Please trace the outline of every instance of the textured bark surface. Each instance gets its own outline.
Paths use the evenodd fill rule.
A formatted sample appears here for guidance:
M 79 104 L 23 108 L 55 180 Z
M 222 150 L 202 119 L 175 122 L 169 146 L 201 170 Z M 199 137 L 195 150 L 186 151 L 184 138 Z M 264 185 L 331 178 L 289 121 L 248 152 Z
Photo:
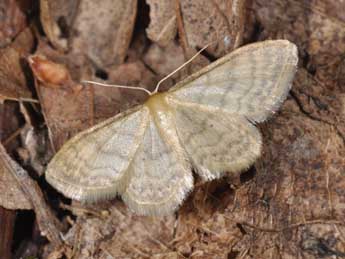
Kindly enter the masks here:
M 170 1 L 108 1 L 103 7 L 101 1 L 42 1 L 36 7 L 41 7 L 40 18 L 38 10 L 31 12 L 27 10 L 27 1 L 5 1 L 6 12 L 0 12 L 0 54 L 0 82 L 0 139 L 9 155 L 20 163 L 39 184 L 47 201 L 59 217 L 59 224 L 44 203 L 40 206 L 41 195 L 33 195 L 34 210 L 41 230 L 47 230 L 49 242 L 28 241 L 20 234 L 14 234 L 12 252 L 15 256 L 26 255 L 34 242 L 38 248 L 29 255 L 47 258 L 172 258 L 345 258 L 345 77 L 345 6 L 342 1 L 318 0 L 308 1 L 286 0 L 227 0 L 195 1 L 182 0 Z M 299 51 L 299 67 L 289 96 L 277 113 L 269 120 L 259 125 L 264 143 L 262 156 L 248 171 L 206 184 L 197 181 L 196 187 L 175 215 L 162 218 L 136 216 L 129 212 L 120 199 L 89 205 L 83 205 L 65 198 L 50 188 L 41 175 L 49 159 L 72 135 L 145 100 L 146 96 L 142 92 L 80 84 L 81 80 L 93 80 L 122 85 L 139 86 L 152 90 L 158 81 L 179 66 L 205 45 L 217 39 L 217 43 L 164 83 L 165 89 L 238 46 L 257 41 L 283 38 L 295 43 Z M 42 56 L 54 65 L 43 71 L 44 79 L 28 66 L 27 57 L 34 54 Z M 0 176 L 0 184 L 13 189 L 17 183 Z M 32 33 L 25 30 L 32 19 L 39 19 L 45 36 L 36 23 L 31 24 Z M 62 235 L 63 244 L 58 244 L 56 232 L 65 229 Z M 8 253 L 12 249 L 7 249 L 2 234 L 0 248 Z M 54 80 L 67 71 L 67 81 Z M 0 225 L 9 217 L 0 212 Z M 14 203 L 12 199 L 11 209 L 21 209 Z M 8 197 L 1 191 L 0 201 Z M 20 106 L 19 99 L 30 101 Z M 24 186 L 39 186 L 31 181 Z M 5 169 L 0 162 L 0 173 Z M 45 217 L 51 218 L 45 226 Z M 15 14 L 9 17 L 10 9 Z

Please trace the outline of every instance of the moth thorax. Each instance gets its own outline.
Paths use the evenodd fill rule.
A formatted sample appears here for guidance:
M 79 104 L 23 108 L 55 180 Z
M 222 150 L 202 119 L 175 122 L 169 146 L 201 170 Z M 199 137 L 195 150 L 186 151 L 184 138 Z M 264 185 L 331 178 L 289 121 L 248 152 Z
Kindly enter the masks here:
M 153 95 L 149 97 L 149 98 L 145 103 L 144 105 L 148 107 L 150 110 L 151 114 L 153 114 L 161 112 L 169 112 L 171 109 L 167 103 L 166 100 L 166 94 L 164 93 L 157 93 Z
M 175 127 L 173 124 L 174 119 L 173 110 L 171 106 L 167 103 L 166 94 L 164 93 L 158 93 L 153 95 L 146 101 L 144 105 L 149 108 L 150 112 L 150 113 L 158 128 L 162 128 L 162 127 L 166 128 L 164 130 L 170 129 Z

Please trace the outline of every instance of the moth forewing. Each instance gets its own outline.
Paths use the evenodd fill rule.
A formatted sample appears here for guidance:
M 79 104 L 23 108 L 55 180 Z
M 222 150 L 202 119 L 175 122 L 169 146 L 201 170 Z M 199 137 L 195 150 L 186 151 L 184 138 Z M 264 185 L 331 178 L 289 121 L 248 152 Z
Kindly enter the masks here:
M 85 202 L 91 201 L 95 201 L 107 198 L 113 198 L 125 188 L 127 180 L 126 170 L 138 147 L 147 125 L 148 110 L 142 106 L 138 106 L 125 112 L 121 113 L 78 134 L 72 138 L 66 143 L 62 147 L 49 163 L 45 174 L 48 182 L 58 190 L 68 197 Z
M 277 40 L 273 41 L 267 41 L 251 44 L 238 49 L 223 57 L 182 81 L 168 91 L 178 100 L 187 103 L 193 103 L 220 108 L 231 113 L 242 115 L 253 121 L 261 122 L 278 109 L 281 103 L 286 97 L 291 87 L 293 78 L 297 68 L 298 57 L 297 46 L 286 40 Z

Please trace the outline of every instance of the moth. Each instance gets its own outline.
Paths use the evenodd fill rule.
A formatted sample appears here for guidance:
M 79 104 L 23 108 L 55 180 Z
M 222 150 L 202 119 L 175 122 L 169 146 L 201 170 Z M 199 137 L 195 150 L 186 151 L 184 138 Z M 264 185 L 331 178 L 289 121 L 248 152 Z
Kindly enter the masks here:
M 175 211 L 193 188 L 193 169 L 203 180 L 208 181 L 222 177 L 228 173 L 241 171 L 250 167 L 260 155 L 262 147 L 262 138 L 255 124 L 265 120 L 278 109 L 290 90 L 297 67 L 298 55 L 296 45 L 286 40 L 275 40 L 250 44 L 238 49 L 209 65 L 178 83 L 167 92 L 153 92 L 145 103 L 113 117 L 75 136 L 62 147 L 49 164 L 46 171 L 46 179 L 54 187 L 68 197 L 86 202 L 108 199 L 120 195 L 129 208 L 137 214 L 146 215 L 166 215 Z

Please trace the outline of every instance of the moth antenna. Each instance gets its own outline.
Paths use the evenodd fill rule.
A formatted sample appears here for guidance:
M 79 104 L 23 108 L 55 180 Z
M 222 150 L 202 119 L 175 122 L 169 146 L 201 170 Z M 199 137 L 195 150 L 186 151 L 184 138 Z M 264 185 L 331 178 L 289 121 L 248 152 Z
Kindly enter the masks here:
M 163 82 L 177 72 L 190 63 L 203 51 L 207 48 L 212 44 L 215 42 L 210 42 L 212 43 L 209 43 L 201 49 L 187 61 L 170 73 L 158 82 L 155 89 L 152 93 L 153 94 L 157 93 L 162 82 Z
M 107 87 L 111 87 L 118 88 L 127 89 L 140 90 L 146 92 L 149 96 L 153 95 L 153 93 L 146 89 L 142 87 L 125 86 L 119 85 L 109 84 L 93 81 L 85 80 L 80 81 L 83 83 L 86 83 L 98 85 Z
M 152 92 L 142 87 L 138 87 L 126 86 L 109 84 L 98 82 L 86 80 L 82 80 L 81 82 L 83 83 L 87 83 L 94 84 L 102 86 L 119 88 L 128 89 L 140 90 L 145 92 L 150 96 L 151 96 L 157 93 L 161 84 L 167 79 L 177 72 L 190 63 L 203 51 L 209 47 L 211 45 L 219 41 L 218 37 L 217 36 L 217 40 L 211 42 L 206 45 L 202 48 L 194 55 L 187 61 L 170 73 L 158 82 L 154 91 Z M 229 36 L 225 36 L 223 41 L 229 40 L 227 37 Z

